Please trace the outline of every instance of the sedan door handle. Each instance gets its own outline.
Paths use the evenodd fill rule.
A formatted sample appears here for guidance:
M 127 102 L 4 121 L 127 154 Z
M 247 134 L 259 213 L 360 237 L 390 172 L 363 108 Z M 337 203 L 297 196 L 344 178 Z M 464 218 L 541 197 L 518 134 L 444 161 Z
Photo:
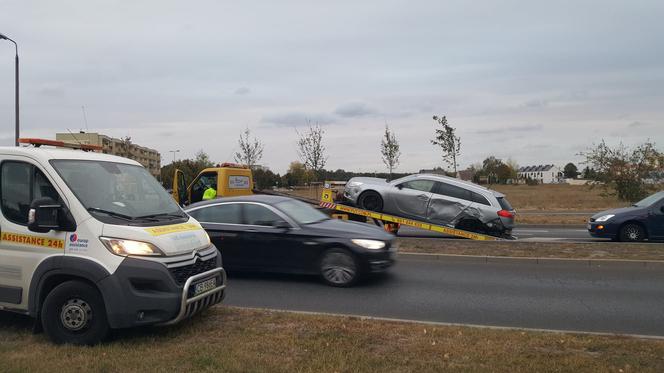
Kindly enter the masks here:
M 421 200 L 427 200 L 430 198 L 426 195 L 418 195 L 417 198 Z

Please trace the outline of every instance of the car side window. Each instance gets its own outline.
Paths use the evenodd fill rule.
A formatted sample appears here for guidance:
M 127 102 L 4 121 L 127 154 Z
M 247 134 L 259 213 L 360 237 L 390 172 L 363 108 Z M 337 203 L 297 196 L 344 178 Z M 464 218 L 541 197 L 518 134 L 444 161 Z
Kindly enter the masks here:
M 8 161 L 3 163 L 0 172 L 0 193 L 2 197 L 1 208 L 3 215 L 9 220 L 15 223 L 23 225 L 27 225 L 28 221 L 28 211 L 33 200 L 37 198 L 49 197 L 57 201 L 61 200 L 56 190 L 41 171 L 29 163 Z
M 416 190 L 426 192 L 431 192 L 433 188 L 435 182 L 431 180 L 427 180 L 419 179 L 417 180 L 412 180 L 403 183 L 399 185 L 404 188 Z
M 270 226 L 274 224 L 274 223 L 283 219 L 275 213 L 267 208 L 267 207 L 255 204 L 244 204 L 244 218 L 245 224 L 251 225 Z
M 230 203 L 228 204 L 222 204 L 205 207 L 189 212 L 190 215 L 200 222 L 224 224 L 242 224 L 241 213 L 241 205 L 237 203 Z
M 471 192 L 465 189 L 449 184 L 441 182 L 437 182 L 436 189 L 435 193 L 438 194 L 464 200 L 471 201 Z
M 481 194 L 477 193 L 471 191 L 471 197 L 473 202 L 489 206 L 491 205 L 487 199 L 483 196 Z

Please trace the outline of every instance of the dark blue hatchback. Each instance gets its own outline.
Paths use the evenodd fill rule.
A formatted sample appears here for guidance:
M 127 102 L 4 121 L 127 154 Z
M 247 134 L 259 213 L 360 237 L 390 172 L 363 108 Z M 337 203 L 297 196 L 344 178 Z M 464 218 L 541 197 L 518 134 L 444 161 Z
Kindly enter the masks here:
M 604 238 L 608 238 L 619 241 L 634 242 L 646 240 L 664 240 L 664 191 L 660 191 L 636 203 L 630 207 L 609 210 L 603 211 L 592 216 L 589 221 L 587 227 L 589 232 L 593 237 Z

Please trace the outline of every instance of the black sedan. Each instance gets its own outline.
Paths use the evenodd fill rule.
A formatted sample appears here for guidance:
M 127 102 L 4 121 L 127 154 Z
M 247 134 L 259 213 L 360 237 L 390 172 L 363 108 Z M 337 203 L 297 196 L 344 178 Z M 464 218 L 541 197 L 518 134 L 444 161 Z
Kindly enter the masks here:
M 633 242 L 646 240 L 664 240 L 664 191 L 660 191 L 636 203 L 630 207 L 609 210 L 598 213 L 592 216 L 589 221 L 587 228 L 589 232 L 593 237 L 604 238 L 608 238 L 619 241 L 629 241 Z
M 212 241 L 222 252 L 224 268 L 231 271 L 241 270 L 317 274 L 327 283 L 334 286 L 351 286 L 367 273 L 383 271 L 394 264 L 396 254 L 395 237 L 380 228 L 362 223 L 333 219 L 308 204 L 286 197 L 262 195 L 223 198 L 192 204 L 186 208 L 186 212 L 199 221 L 208 233 Z

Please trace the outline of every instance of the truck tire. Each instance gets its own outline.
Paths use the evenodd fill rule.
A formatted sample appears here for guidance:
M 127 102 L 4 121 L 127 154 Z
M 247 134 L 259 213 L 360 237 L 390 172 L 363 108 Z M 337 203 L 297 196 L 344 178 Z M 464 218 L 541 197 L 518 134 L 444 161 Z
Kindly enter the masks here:
M 353 254 L 343 249 L 331 249 L 324 252 L 320 261 L 320 274 L 322 279 L 329 285 L 337 287 L 349 287 L 355 284 L 361 276 L 361 268 L 357 260 Z
M 42 326 L 47 336 L 56 344 L 93 345 L 102 342 L 110 331 L 103 299 L 98 290 L 85 282 L 74 280 L 65 282 L 57 286 L 47 295 L 42 307 L 40 315 Z

